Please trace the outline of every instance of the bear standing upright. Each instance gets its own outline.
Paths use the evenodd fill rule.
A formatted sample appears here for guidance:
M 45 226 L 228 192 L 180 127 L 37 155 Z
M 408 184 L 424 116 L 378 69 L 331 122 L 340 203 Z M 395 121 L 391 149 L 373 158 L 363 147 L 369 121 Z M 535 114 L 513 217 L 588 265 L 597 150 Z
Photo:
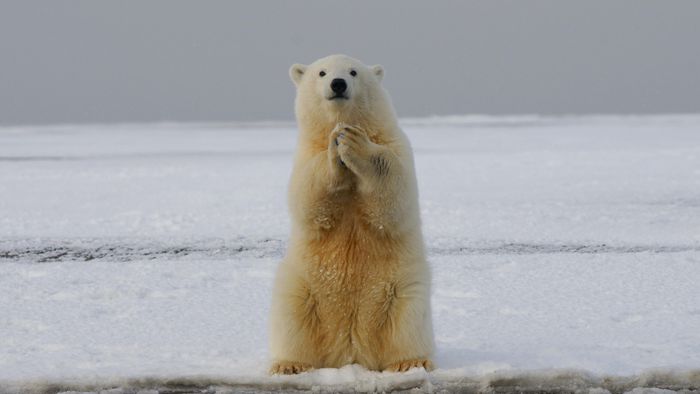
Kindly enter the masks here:
M 278 267 L 273 295 L 270 328 L 273 363 L 270 372 L 288 374 L 324 367 L 337 367 L 357 363 L 371 370 L 405 371 L 413 367 L 432 368 L 433 339 L 430 306 L 430 278 L 420 226 L 417 185 L 411 148 L 408 139 L 399 127 L 390 99 L 381 85 L 384 69 L 380 66 L 368 67 L 348 56 L 334 55 L 319 60 L 308 66 L 296 64 L 291 67 L 290 75 L 297 88 L 296 113 L 299 129 L 299 139 L 289 187 L 289 204 L 292 226 L 287 254 Z

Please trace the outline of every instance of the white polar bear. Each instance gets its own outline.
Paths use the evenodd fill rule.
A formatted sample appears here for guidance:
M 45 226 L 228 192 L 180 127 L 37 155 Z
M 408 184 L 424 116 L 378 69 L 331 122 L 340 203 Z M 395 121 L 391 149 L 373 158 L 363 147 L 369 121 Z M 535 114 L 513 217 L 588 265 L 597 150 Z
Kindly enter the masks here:
M 270 348 L 274 361 L 270 372 L 289 374 L 324 367 L 338 367 L 356 362 L 371 370 L 405 371 L 413 367 L 432 368 L 433 338 L 430 305 L 430 278 L 420 226 L 417 185 L 411 148 L 408 139 L 399 127 L 390 99 L 381 85 L 384 69 L 380 66 L 368 67 L 348 56 L 334 55 L 319 60 L 308 66 L 296 64 L 291 67 L 290 76 L 297 87 L 296 112 L 299 128 L 299 140 L 289 187 L 289 206 L 292 222 L 291 237 L 287 253 L 277 270 L 271 311 Z

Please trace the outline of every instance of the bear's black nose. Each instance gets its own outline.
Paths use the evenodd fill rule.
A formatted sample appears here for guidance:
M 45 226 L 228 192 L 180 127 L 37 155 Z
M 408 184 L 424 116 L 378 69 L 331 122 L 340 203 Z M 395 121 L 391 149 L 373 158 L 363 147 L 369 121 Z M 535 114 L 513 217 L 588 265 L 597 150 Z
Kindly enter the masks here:
M 341 94 L 345 92 L 347 88 L 347 85 L 345 80 L 341 78 L 337 78 L 332 80 L 331 84 L 331 88 L 335 94 Z

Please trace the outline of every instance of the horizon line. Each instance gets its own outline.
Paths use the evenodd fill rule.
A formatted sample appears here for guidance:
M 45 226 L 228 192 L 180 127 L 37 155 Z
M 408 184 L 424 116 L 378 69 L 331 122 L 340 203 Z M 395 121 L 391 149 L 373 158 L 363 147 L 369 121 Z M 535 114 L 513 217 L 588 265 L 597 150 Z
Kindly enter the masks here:
M 682 112 L 676 113 L 671 112 L 667 113 L 629 113 L 545 114 L 527 113 L 515 114 L 500 114 L 496 115 L 479 113 L 444 115 L 433 115 L 417 117 L 411 116 L 398 118 L 399 124 L 409 126 L 436 125 L 445 124 L 449 125 L 462 124 L 489 124 L 546 122 L 559 120 L 582 119 L 590 120 L 635 119 L 663 119 L 700 118 L 700 112 Z M 200 126 L 209 128 L 220 127 L 287 127 L 296 125 L 296 119 L 286 120 L 261 120 L 247 121 L 225 120 L 194 120 L 190 121 L 164 120 L 144 121 L 88 122 L 24 123 L 16 123 L 4 124 L 0 121 L 0 129 L 33 128 L 50 128 L 127 127 L 144 126 L 159 127 L 185 127 Z

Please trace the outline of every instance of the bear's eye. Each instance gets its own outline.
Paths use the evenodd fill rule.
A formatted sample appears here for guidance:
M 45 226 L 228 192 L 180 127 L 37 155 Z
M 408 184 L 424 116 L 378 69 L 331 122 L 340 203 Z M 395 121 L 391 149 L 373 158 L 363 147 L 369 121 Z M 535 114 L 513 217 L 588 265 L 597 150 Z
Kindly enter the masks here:
M 358 73 L 354 70 L 351 70 L 350 73 L 351 76 L 355 77 L 357 74 Z
M 324 71 L 320 71 L 319 75 L 320 77 L 324 77 L 326 74 L 326 72 Z

